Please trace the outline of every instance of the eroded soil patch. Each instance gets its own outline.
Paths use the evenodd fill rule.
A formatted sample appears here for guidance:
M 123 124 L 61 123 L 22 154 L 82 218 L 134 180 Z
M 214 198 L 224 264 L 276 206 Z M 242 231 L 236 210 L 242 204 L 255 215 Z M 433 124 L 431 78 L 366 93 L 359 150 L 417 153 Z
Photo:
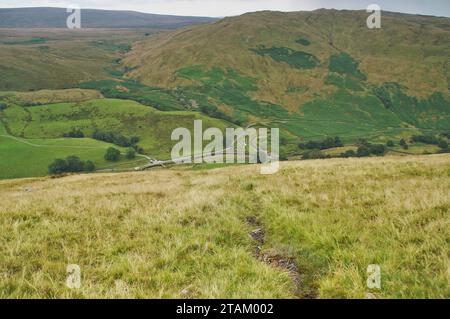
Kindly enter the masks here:
M 256 259 L 272 267 L 279 269 L 288 273 L 292 280 L 296 288 L 295 294 L 300 298 L 309 299 L 317 298 L 317 290 L 309 287 L 305 290 L 303 277 L 296 263 L 294 258 L 285 256 L 272 249 L 264 250 L 262 246 L 265 244 L 265 237 L 266 233 L 261 222 L 254 216 L 250 216 L 246 218 L 246 223 L 254 229 L 249 234 L 251 238 L 255 241 L 256 246 L 253 254 Z

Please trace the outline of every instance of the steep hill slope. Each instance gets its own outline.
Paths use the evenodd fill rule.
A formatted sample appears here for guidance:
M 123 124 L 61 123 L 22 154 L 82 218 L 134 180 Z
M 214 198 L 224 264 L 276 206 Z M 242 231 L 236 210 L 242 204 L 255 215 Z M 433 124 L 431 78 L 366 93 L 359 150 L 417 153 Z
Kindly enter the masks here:
M 119 11 L 88 9 L 82 9 L 82 27 L 87 28 L 151 28 L 168 29 L 177 28 L 189 25 L 215 21 L 217 19 L 204 17 L 190 17 L 152 14 L 130 11 Z M 0 9 L 0 28 L 66 28 L 66 20 L 69 15 L 64 8 L 52 8 L 40 7 L 38 8 L 22 8 Z
M 224 19 L 212 24 L 197 26 L 154 37 L 135 46 L 125 61 L 130 71 L 127 75 L 147 84 L 182 89 L 201 107 L 215 107 L 243 122 L 260 123 L 277 123 L 290 136 L 315 137 L 332 134 L 339 134 L 351 136 L 372 135 L 391 130 L 394 136 L 405 130 L 442 129 L 450 126 L 449 80 L 450 76 L 450 19 L 408 15 L 383 12 L 381 30 L 369 30 L 366 25 L 367 13 L 354 11 L 319 10 L 312 12 L 260 12 Z

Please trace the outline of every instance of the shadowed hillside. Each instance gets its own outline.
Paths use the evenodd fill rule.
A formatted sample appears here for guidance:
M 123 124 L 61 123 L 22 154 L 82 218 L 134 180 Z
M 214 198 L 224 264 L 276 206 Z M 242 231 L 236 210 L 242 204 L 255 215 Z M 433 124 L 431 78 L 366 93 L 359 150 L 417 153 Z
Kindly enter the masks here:
M 131 11 L 118 11 L 87 9 L 83 9 L 81 14 L 82 22 L 82 27 L 87 28 L 149 28 L 172 29 L 194 24 L 205 23 L 214 21 L 217 19 L 202 17 L 190 17 L 150 14 Z M 43 8 L 26 8 L 0 9 L 0 28 L 66 28 L 66 20 L 69 15 L 64 8 Z

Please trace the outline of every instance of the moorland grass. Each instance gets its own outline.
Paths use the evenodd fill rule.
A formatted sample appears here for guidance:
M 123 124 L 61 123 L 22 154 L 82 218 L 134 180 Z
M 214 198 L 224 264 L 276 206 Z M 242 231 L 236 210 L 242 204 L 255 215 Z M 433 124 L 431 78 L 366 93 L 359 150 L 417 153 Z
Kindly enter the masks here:
M 144 38 L 144 32 L 135 30 L 109 30 L 105 29 L 99 30 L 94 29 L 77 32 L 69 32 L 72 30 L 56 29 L 2 29 L 0 33 L 0 91 L 24 91 L 44 89 L 53 89 L 76 88 L 80 82 L 105 79 L 112 77 L 105 70 L 113 66 L 112 62 L 122 57 L 124 51 L 133 41 Z
M 292 298 L 314 296 L 321 298 L 365 298 L 369 292 L 376 298 L 449 298 L 448 256 L 450 193 L 449 155 L 435 156 L 320 160 L 284 163 L 277 174 L 265 176 L 259 174 L 259 167 L 249 165 L 206 170 L 192 170 L 185 168 L 136 173 L 76 175 L 58 179 L 47 178 L 0 181 L 0 290 L 0 297 L 7 298 L 135 298 Z M 258 226 L 248 224 L 249 218 L 258 221 L 265 233 L 262 253 L 292 258 L 298 266 L 301 281 L 297 290 L 288 272 L 255 259 L 253 254 L 257 244 L 248 234 Z M 82 281 L 80 290 L 70 290 L 65 285 L 67 264 L 80 264 Z M 370 290 L 366 285 L 367 275 L 366 270 L 369 264 L 381 265 L 381 290 Z

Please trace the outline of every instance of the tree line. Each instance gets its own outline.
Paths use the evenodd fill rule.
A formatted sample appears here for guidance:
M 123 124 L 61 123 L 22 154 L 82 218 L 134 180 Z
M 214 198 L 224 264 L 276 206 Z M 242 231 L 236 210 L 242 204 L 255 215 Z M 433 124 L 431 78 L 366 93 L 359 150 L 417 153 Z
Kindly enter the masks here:
M 82 161 L 79 157 L 75 156 L 70 156 L 65 159 L 56 159 L 49 165 L 48 169 L 50 174 L 74 173 L 77 172 L 91 172 L 95 170 L 95 166 L 93 162 L 88 160 L 89 161 Z

